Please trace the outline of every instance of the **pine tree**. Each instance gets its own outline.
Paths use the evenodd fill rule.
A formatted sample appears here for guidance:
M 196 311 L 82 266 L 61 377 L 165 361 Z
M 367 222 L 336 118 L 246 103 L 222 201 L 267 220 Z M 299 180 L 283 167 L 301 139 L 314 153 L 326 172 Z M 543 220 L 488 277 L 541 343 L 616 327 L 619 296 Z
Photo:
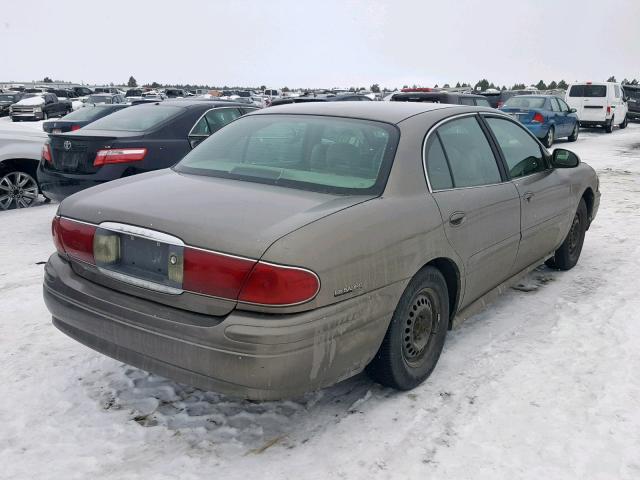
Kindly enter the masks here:
M 130 77 L 127 84 L 128 87 L 138 87 L 136 79 L 132 76 L 130 76 Z
M 539 90 L 546 90 L 547 88 L 547 87 L 543 80 L 541 80 L 534 86 Z
M 616 82 L 616 80 L 615 76 L 612 76 L 608 78 L 607 81 L 608 82 Z
M 554 81 L 553 81 L 548 85 L 548 89 L 553 90 L 558 88 L 558 84 Z
M 568 88 L 568 84 L 563 80 L 559 81 L 561 82 L 558 82 L 557 88 L 560 89 L 566 90 Z

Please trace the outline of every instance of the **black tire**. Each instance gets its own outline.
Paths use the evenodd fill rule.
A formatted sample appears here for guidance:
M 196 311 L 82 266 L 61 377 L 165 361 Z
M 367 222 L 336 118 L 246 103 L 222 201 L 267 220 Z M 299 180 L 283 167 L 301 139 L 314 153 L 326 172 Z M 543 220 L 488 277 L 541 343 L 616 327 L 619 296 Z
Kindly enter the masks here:
M 545 147 L 549 148 L 553 145 L 555 136 L 555 131 L 553 126 L 551 127 L 550 127 L 546 136 L 542 139 L 542 143 L 543 143 Z
M 579 122 L 576 121 L 576 123 L 574 129 L 572 133 L 568 138 L 569 143 L 570 142 L 574 142 L 578 139 L 580 126 L 579 127 Z
M 614 128 L 614 117 L 612 117 L 611 121 L 607 124 L 605 125 L 604 129 L 606 133 L 612 133 Z
M 583 246 L 588 219 L 588 211 L 584 199 L 581 199 L 570 229 L 565 239 L 560 247 L 555 251 L 554 256 L 545 262 L 547 266 L 560 270 L 568 270 L 574 267 L 577 263 Z
M 43 112 L 43 120 L 45 120 L 45 121 L 49 119 L 49 116 L 47 112 Z
M 446 282 L 440 271 L 433 267 L 425 267 L 413 278 L 405 290 L 395 310 L 384 339 L 375 357 L 367 367 L 368 374 L 376 381 L 386 386 L 401 390 L 409 390 L 422 383 L 431 373 L 435 367 L 443 348 L 449 323 L 449 297 Z
M 623 121 L 620 125 L 619 128 L 621 129 L 625 129 L 627 127 L 628 123 L 628 118 L 625 114 L 625 117 Z

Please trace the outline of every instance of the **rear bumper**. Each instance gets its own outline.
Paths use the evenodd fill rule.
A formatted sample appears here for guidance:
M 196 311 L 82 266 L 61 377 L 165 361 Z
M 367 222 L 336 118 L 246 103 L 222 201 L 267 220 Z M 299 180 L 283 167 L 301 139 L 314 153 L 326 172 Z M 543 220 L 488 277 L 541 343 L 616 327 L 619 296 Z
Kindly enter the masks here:
M 41 190 L 46 197 L 59 202 L 65 198 L 73 194 L 91 187 L 96 186 L 108 181 L 115 180 L 122 177 L 126 169 L 127 165 L 109 165 L 102 168 L 94 174 L 75 174 L 56 171 L 44 168 L 41 161 L 38 167 L 37 176 Z
M 406 284 L 400 282 L 376 291 L 308 312 L 285 315 L 265 315 L 235 310 L 224 318 L 203 316 L 203 322 L 185 322 L 172 317 L 171 308 L 158 305 L 153 314 L 147 313 L 151 302 L 105 288 L 76 275 L 68 262 L 54 254 L 46 265 L 43 291 L 45 302 L 53 317 L 54 325 L 72 338 L 100 352 L 134 366 L 204 389 L 257 400 L 268 400 L 295 396 L 311 390 L 330 385 L 362 371 L 378 350 L 397 302 Z
M 551 125 L 547 124 L 533 123 L 523 123 L 524 126 L 535 136 L 540 139 L 544 138 L 548 133 Z
M 580 122 L 580 126 L 586 127 L 590 127 L 605 126 L 610 124 L 611 120 L 612 119 L 596 120 L 582 120 L 581 118 Z

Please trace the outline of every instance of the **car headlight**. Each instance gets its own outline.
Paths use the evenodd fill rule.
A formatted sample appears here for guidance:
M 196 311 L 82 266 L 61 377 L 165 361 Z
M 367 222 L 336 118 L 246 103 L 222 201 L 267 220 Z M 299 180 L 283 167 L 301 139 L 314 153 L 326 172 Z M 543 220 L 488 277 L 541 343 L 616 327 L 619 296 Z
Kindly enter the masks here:
M 38 106 L 37 106 L 33 108 L 33 112 L 40 112 L 42 111 L 42 107 Z

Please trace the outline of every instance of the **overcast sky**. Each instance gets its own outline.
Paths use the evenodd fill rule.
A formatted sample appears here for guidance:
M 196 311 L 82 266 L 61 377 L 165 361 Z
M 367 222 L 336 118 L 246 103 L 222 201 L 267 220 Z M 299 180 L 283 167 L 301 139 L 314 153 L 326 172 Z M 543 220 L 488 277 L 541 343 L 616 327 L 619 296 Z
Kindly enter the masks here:
M 285 87 L 326 87 L 423 85 L 466 82 L 474 83 L 484 77 L 499 85 L 557 80 L 604 80 L 611 75 L 640 79 L 640 0 L 541 0 L 441 1 L 325 0 L 321 1 L 247 0 L 64 1 L 32 0 L 2 5 L 0 20 L 0 82 L 40 80 L 44 77 L 87 83 L 123 83 L 132 75 L 140 82 Z

